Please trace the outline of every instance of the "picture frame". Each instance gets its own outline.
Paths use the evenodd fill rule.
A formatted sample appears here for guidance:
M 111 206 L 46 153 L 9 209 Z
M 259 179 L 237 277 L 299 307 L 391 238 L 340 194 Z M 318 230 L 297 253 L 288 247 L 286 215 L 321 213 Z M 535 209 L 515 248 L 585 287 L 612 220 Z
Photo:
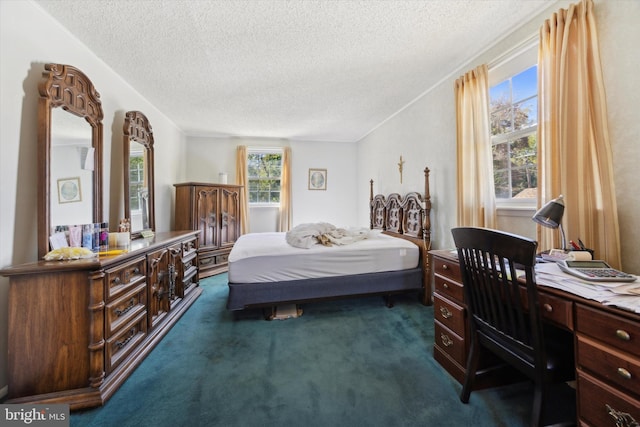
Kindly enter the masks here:
M 57 180 L 58 196 L 58 200 L 60 204 L 67 203 L 82 202 L 80 179 L 79 177 L 72 177 L 70 178 L 61 178 Z
M 308 178 L 308 190 L 327 190 L 327 169 L 320 169 L 310 168 Z

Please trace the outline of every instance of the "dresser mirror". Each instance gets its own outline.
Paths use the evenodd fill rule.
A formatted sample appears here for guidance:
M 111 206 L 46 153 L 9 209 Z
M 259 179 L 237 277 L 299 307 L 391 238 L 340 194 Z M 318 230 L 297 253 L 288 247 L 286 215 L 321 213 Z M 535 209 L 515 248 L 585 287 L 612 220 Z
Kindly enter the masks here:
M 125 214 L 130 223 L 131 238 L 141 237 L 146 230 L 153 232 L 155 228 L 154 191 L 154 162 L 153 149 L 154 141 L 152 129 L 146 116 L 138 111 L 128 111 L 125 116 L 125 121 L 123 129 L 124 137 L 123 141 L 124 153 L 124 180 Z
M 49 237 L 56 226 L 76 225 L 102 222 L 102 142 L 103 134 L 102 125 L 103 113 L 99 94 L 87 76 L 81 71 L 69 65 L 55 64 L 46 64 L 42 79 L 38 87 L 40 97 L 38 107 L 38 255 L 41 259 L 50 249 Z

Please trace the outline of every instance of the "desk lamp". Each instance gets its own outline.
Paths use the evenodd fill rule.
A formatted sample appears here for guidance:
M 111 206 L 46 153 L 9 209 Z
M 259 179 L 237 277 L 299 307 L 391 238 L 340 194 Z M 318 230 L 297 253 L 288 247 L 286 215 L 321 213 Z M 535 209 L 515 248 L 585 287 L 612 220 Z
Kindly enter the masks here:
M 559 228 L 561 233 L 562 241 L 562 250 L 566 250 L 566 237 L 561 223 L 565 207 L 562 194 L 559 197 L 550 201 L 537 211 L 532 218 L 533 221 L 543 226 L 550 228 Z

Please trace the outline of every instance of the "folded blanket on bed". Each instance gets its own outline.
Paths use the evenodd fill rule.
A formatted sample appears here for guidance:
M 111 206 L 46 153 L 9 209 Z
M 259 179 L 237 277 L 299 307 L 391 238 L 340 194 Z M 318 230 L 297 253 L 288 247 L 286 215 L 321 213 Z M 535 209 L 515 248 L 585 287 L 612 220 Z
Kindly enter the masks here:
M 286 242 L 295 247 L 308 249 L 316 244 L 321 244 L 326 246 L 330 246 L 334 244 L 341 245 L 349 244 L 364 239 L 368 237 L 369 230 L 364 228 L 354 229 L 348 229 L 338 228 L 331 224 L 322 222 L 318 223 L 311 223 L 301 224 L 295 227 L 286 233 Z

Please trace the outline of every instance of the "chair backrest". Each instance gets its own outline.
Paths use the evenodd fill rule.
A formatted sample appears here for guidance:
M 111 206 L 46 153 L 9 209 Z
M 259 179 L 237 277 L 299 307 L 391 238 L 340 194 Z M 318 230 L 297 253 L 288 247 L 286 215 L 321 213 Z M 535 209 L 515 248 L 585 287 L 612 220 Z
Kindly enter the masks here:
M 538 307 L 534 270 L 537 242 L 517 235 L 489 229 L 469 227 L 452 228 L 452 233 L 458 253 L 466 300 L 471 319 L 471 328 L 483 345 L 487 346 L 510 363 L 516 365 L 529 376 L 541 374 L 546 362 L 541 322 Z M 528 310 L 529 306 L 536 309 Z M 526 293 L 522 290 L 525 285 Z

